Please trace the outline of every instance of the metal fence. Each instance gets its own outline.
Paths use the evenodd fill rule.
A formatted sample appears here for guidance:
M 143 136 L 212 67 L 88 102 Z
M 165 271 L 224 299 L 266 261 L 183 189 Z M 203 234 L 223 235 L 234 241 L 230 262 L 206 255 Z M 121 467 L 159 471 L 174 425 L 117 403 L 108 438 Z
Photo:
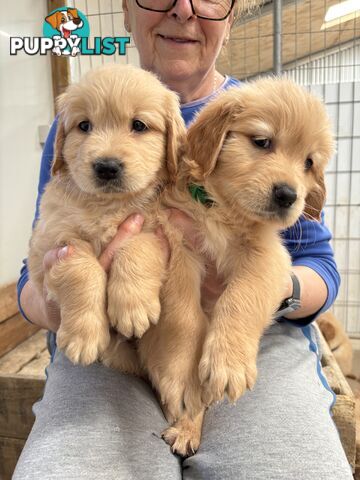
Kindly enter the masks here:
M 326 210 L 326 221 L 333 233 L 332 243 L 342 279 L 341 289 L 334 307 L 335 314 L 343 323 L 350 336 L 360 339 L 360 0 L 358 9 L 329 22 L 324 22 L 330 8 L 339 3 L 339 0 L 283 0 L 280 4 L 281 19 L 274 22 L 274 0 L 264 0 L 261 7 L 237 21 L 233 28 L 229 44 L 218 62 L 218 70 L 241 79 L 248 79 L 258 75 L 271 73 L 274 67 L 273 58 L 281 59 L 283 71 L 300 83 L 315 91 L 324 99 L 333 122 L 337 143 L 337 153 L 332 160 L 326 175 L 328 195 Z M 92 36 L 125 36 L 121 0 L 71 0 L 69 4 L 81 10 L 88 18 Z M 138 55 L 132 42 L 125 56 L 87 56 L 71 59 L 71 73 L 73 81 L 90 69 L 102 63 L 111 62 L 139 64 Z M 274 24 L 278 30 L 278 42 L 274 42 Z M 274 46 L 279 45 L 280 51 L 274 51 Z

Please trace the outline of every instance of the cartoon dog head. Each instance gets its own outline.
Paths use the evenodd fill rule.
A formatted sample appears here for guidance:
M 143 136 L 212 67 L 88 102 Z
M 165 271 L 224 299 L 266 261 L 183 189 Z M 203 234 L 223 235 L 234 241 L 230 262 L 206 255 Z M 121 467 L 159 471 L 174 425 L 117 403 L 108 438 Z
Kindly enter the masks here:
M 65 10 L 57 11 L 45 18 L 45 21 L 49 23 L 52 27 L 60 32 L 64 38 L 69 38 L 73 31 L 83 26 L 83 22 L 79 16 L 77 9 L 69 8 Z

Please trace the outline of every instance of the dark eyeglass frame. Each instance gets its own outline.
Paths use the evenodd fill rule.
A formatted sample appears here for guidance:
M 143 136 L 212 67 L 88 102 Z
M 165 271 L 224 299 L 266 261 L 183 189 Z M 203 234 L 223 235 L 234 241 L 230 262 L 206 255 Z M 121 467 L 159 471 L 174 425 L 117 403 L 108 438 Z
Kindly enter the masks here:
M 226 19 L 230 14 L 234 6 L 236 0 L 231 0 L 231 4 L 230 8 L 228 12 L 224 17 L 220 18 L 212 18 L 199 15 L 195 12 L 194 6 L 193 4 L 193 0 L 189 0 L 191 6 L 192 12 L 196 17 L 207 20 L 214 21 L 222 21 Z M 153 9 L 146 7 L 142 6 L 139 2 L 139 0 L 135 0 L 137 5 L 141 8 L 150 11 L 159 12 L 164 13 L 169 11 L 176 5 L 177 1 L 178 0 L 174 0 L 171 6 L 167 9 L 163 10 Z

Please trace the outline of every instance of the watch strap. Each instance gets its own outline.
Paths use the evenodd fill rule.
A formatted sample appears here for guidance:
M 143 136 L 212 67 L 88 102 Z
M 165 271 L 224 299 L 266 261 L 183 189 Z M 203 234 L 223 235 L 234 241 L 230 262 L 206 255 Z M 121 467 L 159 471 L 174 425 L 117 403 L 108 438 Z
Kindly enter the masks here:
M 301 292 L 300 283 L 296 275 L 292 271 L 290 275 L 292 280 L 293 285 L 293 289 L 292 296 L 284 300 L 275 314 L 275 318 L 282 317 L 287 314 L 297 310 L 301 307 L 300 296 Z

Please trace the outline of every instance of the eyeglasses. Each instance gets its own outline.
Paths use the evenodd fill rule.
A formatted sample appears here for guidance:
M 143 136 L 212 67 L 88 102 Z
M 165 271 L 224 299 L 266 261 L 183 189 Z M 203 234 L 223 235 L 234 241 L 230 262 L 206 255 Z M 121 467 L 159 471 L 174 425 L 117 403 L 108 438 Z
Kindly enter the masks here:
M 217 21 L 225 20 L 230 14 L 236 0 L 189 0 L 192 8 L 192 13 L 199 18 Z M 169 12 L 176 4 L 178 0 L 135 0 L 138 6 L 146 10 L 158 12 Z

